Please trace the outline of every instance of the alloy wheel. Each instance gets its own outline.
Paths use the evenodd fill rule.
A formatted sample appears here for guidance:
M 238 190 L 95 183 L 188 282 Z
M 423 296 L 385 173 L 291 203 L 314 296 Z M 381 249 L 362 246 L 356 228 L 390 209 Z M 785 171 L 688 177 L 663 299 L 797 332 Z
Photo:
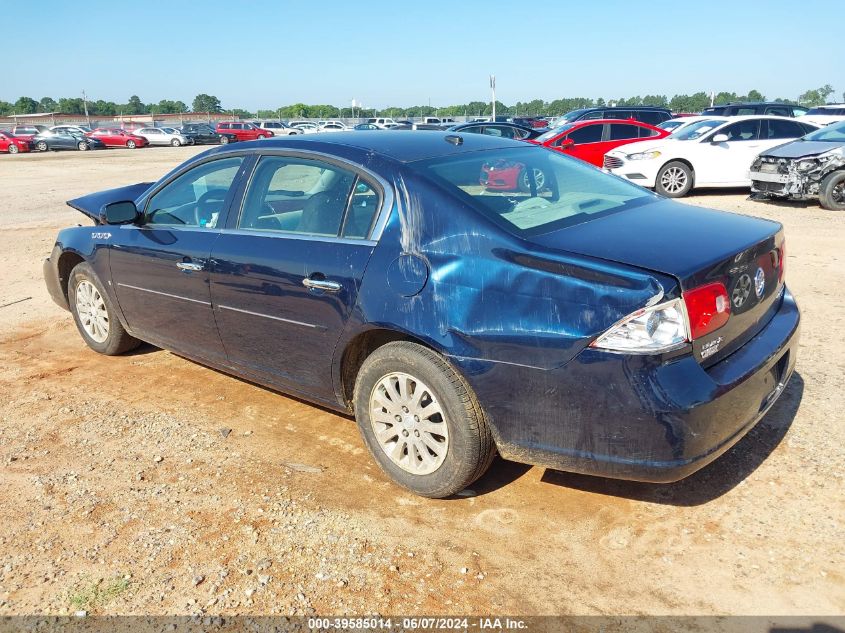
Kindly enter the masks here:
M 395 372 L 385 376 L 377 382 L 370 395 L 370 420 L 375 437 L 381 449 L 395 465 L 407 472 L 416 475 L 426 475 L 434 472 L 444 463 L 449 447 L 449 433 L 443 410 L 432 390 L 420 380 L 407 373 Z
M 76 286 L 75 303 L 76 311 L 83 329 L 96 343 L 102 343 L 108 338 L 109 330 L 109 318 L 105 302 L 98 289 L 89 281 L 83 280 Z
M 686 172 L 682 169 L 678 167 L 670 167 L 664 171 L 661 177 L 661 186 L 666 192 L 674 194 L 683 190 L 687 185 L 688 178 Z

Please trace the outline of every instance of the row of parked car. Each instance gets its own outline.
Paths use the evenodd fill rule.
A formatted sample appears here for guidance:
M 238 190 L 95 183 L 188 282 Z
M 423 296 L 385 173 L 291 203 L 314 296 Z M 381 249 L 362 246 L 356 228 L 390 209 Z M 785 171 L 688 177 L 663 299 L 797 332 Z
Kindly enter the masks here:
M 817 198 L 825 209 L 845 210 L 845 107 L 828 106 L 811 110 L 794 106 L 759 103 L 721 107 L 718 114 L 712 112 L 671 118 L 669 113 L 656 108 L 631 108 L 622 113 L 617 110 L 596 108 L 574 111 L 555 122 L 555 127 L 543 132 L 506 122 L 458 125 L 449 129 L 456 132 L 472 132 L 525 140 L 577 158 L 643 187 L 650 188 L 667 197 L 679 198 L 698 188 L 750 187 L 754 199 L 775 198 L 804 200 Z M 491 165 L 481 174 L 480 183 L 488 189 L 502 191 L 527 191 L 532 179 L 522 165 L 508 163 L 501 165 Z M 540 183 L 544 175 L 533 173 L 533 179 Z M 780 115 L 768 114 L 771 108 L 779 108 Z M 664 119 L 653 125 L 642 120 L 647 119 L 653 123 L 657 118 Z
M 151 126 L 128 129 L 113 127 L 100 127 L 93 129 L 83 125 L 58 125 L 50 127 L 41 125 L 27 126 L 16 126 L 10 130 L 0 130 L 0 150 L 14 154 L 19 152 L 38 151 L 78 150 L 83 151 L 113 147 L 133 149 L 153 145 L 163 145 L 177 147 L 185 145 L 226 143 L 241 140 L 235 132 L 218 131 L 206 124 L 189 124 L 179 127 L 157 127 Z

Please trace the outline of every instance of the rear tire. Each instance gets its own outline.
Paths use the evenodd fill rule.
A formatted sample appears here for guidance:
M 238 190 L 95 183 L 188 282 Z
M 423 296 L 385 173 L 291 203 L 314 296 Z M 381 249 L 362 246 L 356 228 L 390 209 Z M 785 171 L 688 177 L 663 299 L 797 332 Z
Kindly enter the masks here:
M 827 175 L 820 184 L 819 191 L 819 198 L 822 208 L 829 210 L 841 211 L 845 211 L 845 171 L 840 170 Z
M 380 347 L 364 361 L 357 378 L 353 397 L 356 419 L 365 442 L 371 454 L 385 472 L 398 484 L 419 495 L 434 498 L 448 497 L 466 488 L 486 471 L 495 455 L 495 445 L 483 412 L 470 387 L 440 355 L 425 347 L 406 341 L 397 341 Z
M 220 144 L 227 144 L 230 142 L 228 137 L 226 136 L 221 136 L 220 140 Z
M 662 195 L 671 198 L 679 198 L 688 194 L 693 186 L 693 172 L 687 164 L 679 161 L 671 161 L 663 166 L 658 172 L 655 183 L 655 190 Z
M 105 355 L 117 355 L 135 348 L 142 342 L 128 334 L 117 316 L 116 311 L 102 285 L 88 262 L 81 262 L 72 269 L 68 282 L 68 303 L 78 330 L 86 344 L 93 350 Z
M 48 147 L 48 144 L 44 141 L 38 141 L 35 146 L 38 151 L 47 151 Z
M 19 152 L 19 148 L 13 143 L 11 143 L 8 147 L 8 152 L 11 154 L 16 154 Z

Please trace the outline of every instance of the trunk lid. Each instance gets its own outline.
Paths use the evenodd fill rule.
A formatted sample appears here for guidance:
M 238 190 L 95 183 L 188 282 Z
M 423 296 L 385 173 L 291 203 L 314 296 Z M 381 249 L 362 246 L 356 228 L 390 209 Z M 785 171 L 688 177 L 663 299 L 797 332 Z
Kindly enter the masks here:
M 100 223 L 100 213 L 103 206 L 112 202 L 131 201 L 136 202 L 154 183 L 139 183 L 132 185 L 102 191 L 87 195 L 67 201 L 66 204 L 91 218 L 98 224 Z
M 778 268 L 783 245 L 783 227 L 777 222 L 680 204 L 669 200 L 660 201 L 586 222 L 533 238 L 535 242 L 544 246 L 630 265 L 673 276 L 679 281 L 684 292 L 709 283 L 724 283 L 730 302 L 731 315 L 726 325 L 692 342 L 695 356 L 703 365 L 708 366 L 726 357 L 759 332 L 777 311 L 781 295 L 781 285 Z

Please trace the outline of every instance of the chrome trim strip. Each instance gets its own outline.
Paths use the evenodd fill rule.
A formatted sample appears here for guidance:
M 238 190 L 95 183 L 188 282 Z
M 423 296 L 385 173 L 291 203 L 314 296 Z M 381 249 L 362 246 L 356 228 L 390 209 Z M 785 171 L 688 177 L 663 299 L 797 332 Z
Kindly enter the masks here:
M 288 231 L 245 229 L 238 228 L 236 229 L 224 229 L 223 233 L 229 235 L 245 235 L 286 239 L 294 239 L 310 241 L 317 241 L 341 244 L 369 246 L 374 247 L 378 243 L 374 240 L 362 239 L 341 238 L 334 236 L 326 236 Z
M 177 295 L 135 286 L 118 282 L 117 286 L 133 289 L 140 291 L 186 301 L 202 304 L 210 307 L 212 303 L 204 301 L 185 297 Z
M 218 304 L 218 309 L 232 311 L 250 315 L 274 320 L 301 326 L 321 330 L 325 330 L 325 327 L 317 325 L 284 318 L 232 307 L 230 306 Z

